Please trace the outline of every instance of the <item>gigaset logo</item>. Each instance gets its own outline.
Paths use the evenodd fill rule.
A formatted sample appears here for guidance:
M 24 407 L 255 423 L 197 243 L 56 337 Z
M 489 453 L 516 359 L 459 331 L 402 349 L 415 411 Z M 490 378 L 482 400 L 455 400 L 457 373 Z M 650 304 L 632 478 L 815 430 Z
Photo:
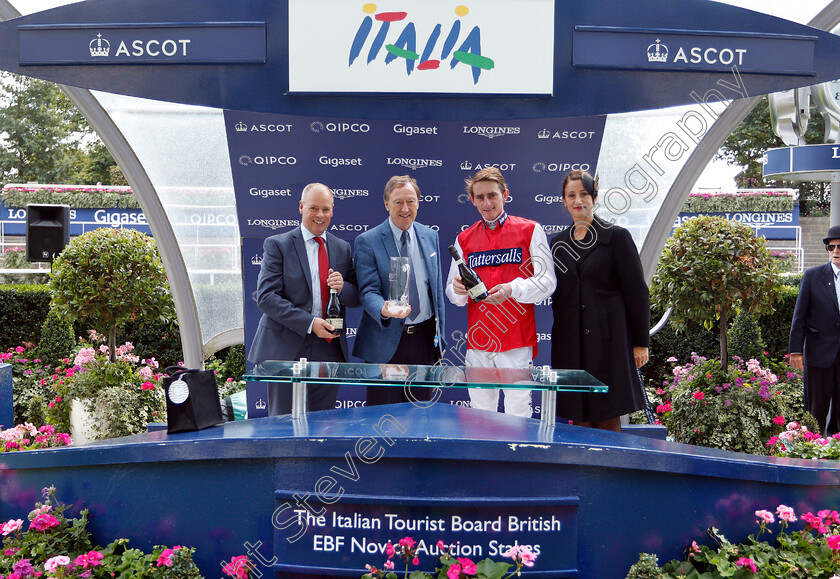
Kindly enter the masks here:
M 361 53 L 371 35 L 374 19 L 381 24 L 369 47 L 366 61 L 368 65 L 377 60 L 384 46 L 385 51 L 384 64 L 388 64 L 398 58 L 404 59 L 406 64 L 406 74 L 410 76 L 416 67 L 418 71 L 439 69 L 444 61 L 450 59 L 450 69 L 454 69 L 461 63 L 471 67 L 474 85 L 478 83 L 482 71 L 495 68 L 495 61 L 481 54 L 481 30 L 479 26 L 474 26 L 454 52 L 453 50 L 461 37 L 461 18 L 469 14 L 469 7 L 462 5 L 456 6 L 455 11 L 457 18 L 451 25 L 447 34 L 442 37 L 443 26 L 439 23 L 432 29 L 424 42 L 422 55 L 417 52 L 417 33 L 415 23 L 407 20 L 408 13 L 403 11 L 377 12 L 376 4 L 366 2 L 361 9 L 367 14 L 360 24 L 350 48 L 348 66 L 352 66 Z M 392 23 L 406 21 L 404 27 L 398 37 L 389 44 L 385 44 Z M 438 52 L 438 48 L 440 39 L 444 38 Z

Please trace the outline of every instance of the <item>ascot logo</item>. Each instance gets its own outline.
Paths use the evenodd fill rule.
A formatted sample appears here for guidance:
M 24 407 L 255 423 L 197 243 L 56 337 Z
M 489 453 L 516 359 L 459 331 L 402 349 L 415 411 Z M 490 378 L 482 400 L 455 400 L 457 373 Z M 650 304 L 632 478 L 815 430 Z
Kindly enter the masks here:
M 234 128 L 236 132 L 245 132 L 248 130 L 248 126 L 243 122 L 240 121 L 240 122 L 236 124 Z
M 748 51 L 744 48 L 716 47 L 704 47 L 696 46 L 687 48 L 680 45 L 670 62 L 674 64 L 680 63 L 685 64 L 701 64 L 712 65 L 719 64 L 727 66 L 733 64 L 741 67 L 744 63 L 744 57 Z M 669 63 L 669 48 L 658 38 L 647 49 L 647 58 L 649 63 Z
M 462 18 L 469 14 L 469 7 L 462 5 L 456 6 L 455 13 L 457 17 L 449 27 L 445 37 L 440 33 L 444 30 L 442 24 L 436 24 L 422 43 L 423 49 L 422 55 L 417 52 L 417 32 L 415 23 L 407 19 L 408 13 L 403 11 L 377 12 L 377 5 L 373 3 L 365 3 L 361 9 L 367 14 L 359 25 L 349 51 L 349 66 L 351 68 L 367 44 L 368 47 L 366 62 L 368 66 L 378 60 L 384 46 L 385 53 L 382 62 L 387 65 L 399 58 L 405 61 L 406 76 L 410 76 L 415 70 L 422 71 L 439 69 L 444 62 L 449 60 L 449 69 L 453 70 L 461 63 L 471 68 L 473 83 L 477 84 L 483 71 L 493 70 L 495 63 L 492 59 L 481 54 L 481 30 L 479 26 L 473 26 L 460 45 Z M 392 43 L 386 44 L 392 23 L 406 23 L 400 34 Z M 379 28 L 372 41 L 368 44 L 375 20 L 380 23 Z
M 250 260 L 252 265 L 257 266 L 261 265 L 263 260 L 263 256 L 259 254 L 255 254 Z
M 550 138 L 550 132 L 546 129 L 542 129 L 538 134 L 538 138 L 541 139 L 546 139 Z
M 655 44 L 650 45 L 647 50 L 647 57 L 649 62 L 657 62 L 666 63 L 668 58 L 668 46 L 661 44 L 660 38 L 656 38 Z
M 91 57 L 105 57 L 109 56 L 110 50 L 110 43 L 107 39 L 103 39 L 101 33 L 98 33 L 96 38 L 90 41 L 89 45 L 89 49 Z
M 465 161 L 460 166 L 461 170 L 468 171 L 472 170 L 477 171 L 487 168 L 493 167 L 497 168 L 501 171 L 512 171 L 516 168 L 516 163 L 479 163 L 473 164 L 469 161 Z

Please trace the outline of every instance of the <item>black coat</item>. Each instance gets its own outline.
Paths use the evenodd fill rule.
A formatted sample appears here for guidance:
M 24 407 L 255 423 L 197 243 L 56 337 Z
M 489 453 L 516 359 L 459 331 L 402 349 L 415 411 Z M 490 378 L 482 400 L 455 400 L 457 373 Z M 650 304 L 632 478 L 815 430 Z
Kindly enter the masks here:
M 633 347 L 647 347 L 649 343 L 650 299 L 638 253 L 629 231 L 619 226 L 612 226 L 596 216 L 590 233 L 583 241 L 572 241 L 572 227 L 560 233 L 550 241 L 557 279 L 557 286 L 552 301 L 554 321 L 552 331 L 552 367 L 559 369 L 584 369 L 609 387 L 608 394 L 559 393 L 557 399 L 557 416 L 577 421 L 604 421 L 645 407 L 644 398 L 634 362 Z

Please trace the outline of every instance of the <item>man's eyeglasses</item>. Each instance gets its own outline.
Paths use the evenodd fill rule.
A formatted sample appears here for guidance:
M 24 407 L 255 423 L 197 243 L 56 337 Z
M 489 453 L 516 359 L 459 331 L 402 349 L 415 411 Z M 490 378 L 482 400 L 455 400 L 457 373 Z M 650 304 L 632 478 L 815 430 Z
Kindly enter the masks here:
M 834 250 L 836 248 L 840 249 L 840 244 L 828 244 L 825 246 L 827 251 L 830 252 Z

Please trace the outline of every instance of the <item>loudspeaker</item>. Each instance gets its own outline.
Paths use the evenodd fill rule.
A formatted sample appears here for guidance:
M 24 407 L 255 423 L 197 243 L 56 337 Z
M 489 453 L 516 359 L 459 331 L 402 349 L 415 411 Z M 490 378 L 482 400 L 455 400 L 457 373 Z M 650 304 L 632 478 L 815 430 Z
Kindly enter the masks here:
M 66 205 L 37 205 L 31 204 L 26 207 L 27 211 L 26 226 L 26 257 L 29 262 L 51 262 L 64 248 L 70 241 L 70 207 Z

